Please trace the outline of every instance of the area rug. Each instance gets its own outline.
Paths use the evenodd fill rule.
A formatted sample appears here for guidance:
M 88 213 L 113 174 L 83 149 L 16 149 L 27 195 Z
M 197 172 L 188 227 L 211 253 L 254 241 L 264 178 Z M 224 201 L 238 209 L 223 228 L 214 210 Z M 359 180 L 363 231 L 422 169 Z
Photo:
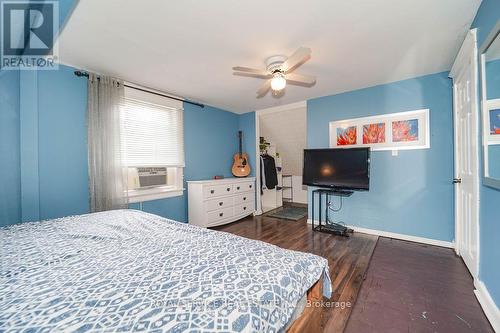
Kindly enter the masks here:
M 284 207 L 280 209 L 267 213 L 266 216 L 276 218 L 287 219 L 296 221 L 303 218 L 307 216 L 308 212 L 307 208 L 303 207 L 287 206 L 289 207 Z

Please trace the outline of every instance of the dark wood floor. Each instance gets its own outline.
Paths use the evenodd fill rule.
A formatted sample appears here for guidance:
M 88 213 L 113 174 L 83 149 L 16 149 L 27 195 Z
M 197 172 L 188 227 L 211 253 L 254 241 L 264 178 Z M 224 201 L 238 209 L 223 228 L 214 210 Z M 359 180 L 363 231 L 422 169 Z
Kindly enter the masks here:
M 493 332 L 473 293 L 473 281 L 462 260 L 455 255 L 453 250 L 380 237 L 374 253 L 368 271 L 345 331 L 346 333 L 375 332 Z
M 312 231 L 304 219 L 297 221 L 284 220 L 264 216 L 262 217 L 250 217 L 215 229 L 271 243 L 284 248 L 313 253 L 328 258 L 334 293 L 330 301 L 349 302 L 355 306 L 340 308 L 324 308 L 323 321 L 324 332 L 346 332 L 350 333 L 385 332 L 493 332 L 473 293 L 473 282 L 463 262 L 449 249 L 396 240 L 357 233 L 349 238 L 345 238 Z
M 253 239 L 261 240 L 284 248 L 313 253 L 324 257 L 328 259 L 333 288 L 334 292 L 330 301 L 354 304 L 356 298 L 359 291 L 371 257 L 377 241 L 377 236 L 362 234 L 356 234 L 350 238 L 340 237 L 312 231 L 311 226 L 307 224 L 305 219 L 297 221 L 279 219 L 263 216 L 265 217 L 250 217 L 231 224 L 214 229 L 228 232 Z M 323 308 L 323 326 L 325 332 L 342 332 L 352 310 L 352 306 L 343 308 L 339 307 Z

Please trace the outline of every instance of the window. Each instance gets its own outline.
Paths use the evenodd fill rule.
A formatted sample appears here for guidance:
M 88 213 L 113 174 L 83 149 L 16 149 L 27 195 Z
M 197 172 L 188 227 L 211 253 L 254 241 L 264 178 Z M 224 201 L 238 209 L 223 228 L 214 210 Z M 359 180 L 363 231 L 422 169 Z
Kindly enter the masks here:
M 137 202 L 157 199 L 179 195 L 182 195 L 183 185 L 184 152 L 183 135 L 183 115 L 182 102 L 175 101 L 164 97 L 130 88 L 125 88 L 125 96 L 120 110 L 121 132 L 121 153 L 128 170 L 129 202 Z

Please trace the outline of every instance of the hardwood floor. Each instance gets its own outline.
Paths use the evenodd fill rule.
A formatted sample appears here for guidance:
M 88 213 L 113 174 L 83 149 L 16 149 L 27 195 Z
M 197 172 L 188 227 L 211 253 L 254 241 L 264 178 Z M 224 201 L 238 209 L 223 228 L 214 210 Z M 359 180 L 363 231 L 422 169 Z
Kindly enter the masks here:
M 350 307 L 337 307 L 323 308 L 323 324 L 324 332 L 345 332 L 349 333 L 388 332 L 493 332 L 473 293 L 473 282 L 462 260 L 449 249 L 357 233 L 348 238 L 312 231 L 305 219 L 294 221 L 261 216 L 247 218 L 215 229 L 274 244 L 283 248 L 313 253 L 328 258 L 334 293 L 329 301 L 351 303 Z
M 474 288 L 472 278 L 462 260 L 454 254 L 454 250 L 380 237 L 374 253 L 366 277 L 346 328 L 345 333 L 375 332 L 493 332 L 491 327 L 473 293 Z
M 325 332 L 342 332 L 348 320 L 361 285 L 377 241 L 377 236 L 357 233 L 348 238 L 312 231 L 311 226 L 306 223 L 306 219 L 296 221 L 265 217 L 250 217 L 231 224 L 215 228 L 214 229 L 228 232 L 245 237 L 264 241 L 284 248 L 312 253 L 328 258 L 331 278 L 334 292 L 330 301 L 335 302 L 341 302 L 345 305 L 349 302 L 352 306 L 323 308 L 323 326 Z

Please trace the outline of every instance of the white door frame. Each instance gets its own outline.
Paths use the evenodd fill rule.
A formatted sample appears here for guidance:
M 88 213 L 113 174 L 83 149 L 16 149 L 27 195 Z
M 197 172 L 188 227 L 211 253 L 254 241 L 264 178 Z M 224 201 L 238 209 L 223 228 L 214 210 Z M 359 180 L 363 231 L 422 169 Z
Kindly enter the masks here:
M 307 108 L 307 101 L 305 100 L 299 102 L 262 109 L 255 111 L 255 117 L 256 149 L 255 170 L 256 182 L 257 186 L 256 191 L 256 211 L 253 215 L 260 215 L 264 212 L 262 210 L 261 195 L 260 188 L 261 190 L 260 175 L 260 116 L 265 114 L 269 114 L 279 112 L 305 107 Z
M 477 37 L 477 29 L 473 29 L 468 32 L 466 37 L 456 58 L 449 75 L 450 78 L 454 79 L 460 75 L 464 67 L 469 65 L 469 59 L 473 59 L 471 64 L 473 73 L 471 82 L 472 88 L 471 104 L 472 112 L 475 114 L 476 120 L 475 136 L 479 139 L 479 126 L 480 122 L 478 100 L 478 60 Z M 477 231 L 475 236 L 477 237 L 477 258 L 475 263 L 475 274 L 472 274 L 475 281 L 478 280 L 479 270 L 480 252 L 479 213 L 480 201 L 479 186 L 480 182 L 479 167 L 479 154 L 480 144 L 477 145 L 476 153 L 474 157 L 476 161 L 476 176 L 475 178 L 476 196 L 475 200 L 478 208 L 474 217 L 477 224 Z M 458 117 L 456 115 L 456 97 L 455 84 L 453 84 L 453 105 L 454 127 L 454 177 L 458 177 L 458 154 L 457 150 L 459 138 L 457 132 Z M 458 191 L 455 191 L 455 244 L 455 251 L 457 255 L 461 255 L 460 251 L 462 235 L 458 209 Z

